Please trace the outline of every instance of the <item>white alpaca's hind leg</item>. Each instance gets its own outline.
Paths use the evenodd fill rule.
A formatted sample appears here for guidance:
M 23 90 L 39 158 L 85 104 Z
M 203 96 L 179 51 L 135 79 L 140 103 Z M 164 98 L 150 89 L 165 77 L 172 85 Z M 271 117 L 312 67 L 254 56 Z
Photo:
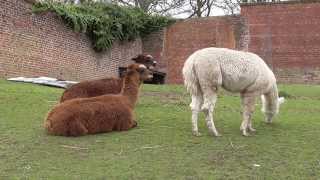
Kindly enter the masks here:
M 209 130 L 209 134 L 210 133 L 215 136 L 221 136 L 218 132 L 215 126 L 213 119 L 213 109 L 209 109 L 211 110 L 205 110 L 204 112 L 206 116 L 206 120 L 207 126 Z
M 192 101 L 190 105 L 192 112 L 192 132 L 194 136 L 201 136 L 201 133 L 199 133 L 198 128 L 198 115 L 201 109 L 201 106 L 203 102 L 203 99 L 201 95 L 195 96 L 197 95 L 192 95 Z
M 255 96 L 249 96 L 241 95 L 242 104 L 243 112 L 243 120 L 240 127 L 240 130 L 244 136 L 249 136 L 248 130 L 253 132 L 256 131 L 252 126 L 252 115 L 255 109 Z
M 213 118 L 213 113 L 216 101 L 217 101 L 217 93 L 211 90 L 206 90 L 204 93 L 204 103 L 202 107 L 203 112 L 204 111 L 206 118 L 206 123 L 210 133 L 215 136 L 220 136 L 220 135 L 217 130 L 214 123 Z
M 248 130 L 252 131 L 250 132 L 255 132 L 257 130 L 253 128 L 252 125 L 252 118 L 250 118 L 249 125 L 248 126 Z

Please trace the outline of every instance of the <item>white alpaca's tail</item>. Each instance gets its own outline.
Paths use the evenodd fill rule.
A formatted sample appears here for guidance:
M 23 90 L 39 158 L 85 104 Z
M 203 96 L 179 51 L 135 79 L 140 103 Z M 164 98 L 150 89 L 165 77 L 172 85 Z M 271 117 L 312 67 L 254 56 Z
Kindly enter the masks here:
M 198 94 L 201 92 L 200 86 L 196 72 L 194 68 L 194 57 L 192 54 L 186 61 L 183 68 L 182 73 L 183 71 L 184 84 L 186 87 L 188 92 L 193 95 Z

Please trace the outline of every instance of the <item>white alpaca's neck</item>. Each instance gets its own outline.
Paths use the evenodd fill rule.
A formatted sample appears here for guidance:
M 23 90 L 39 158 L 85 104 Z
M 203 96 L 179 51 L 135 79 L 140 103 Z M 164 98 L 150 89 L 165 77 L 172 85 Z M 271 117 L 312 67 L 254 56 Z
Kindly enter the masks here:
M 262 112 L 269 114 L 277 114 L 279 111 L 279 104 L 278 99 L 279 99 L 278 95 L 278 91 L 277 86 L 278 85 L 274 84 L 268 93 L 264 94 L 261 98 L 262 98 Z

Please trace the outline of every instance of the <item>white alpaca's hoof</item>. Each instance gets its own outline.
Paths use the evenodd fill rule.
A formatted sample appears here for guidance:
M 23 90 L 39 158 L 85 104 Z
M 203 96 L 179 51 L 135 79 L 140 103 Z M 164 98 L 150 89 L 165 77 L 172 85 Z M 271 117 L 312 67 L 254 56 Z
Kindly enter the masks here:
M 256 132 L 256 129 L 255 129 L 251 127 L 249 127 L 248 130 L 252 132 Z
M 192 132 L 193 135 L 197 137 L 203 136 L 202 135 L 202 134 L 198 132 Z
M 209 131 L 209 134 L 212 136 L 219 137 L 223 136 L 217 132 L 211 131 Z
M 250 135 L 246 130 L 242 130 L 242 135 L 246 137 L 250 136 Z
M 212 136 L 219 137 L 222 135 L 220 134 L 219 134 L 217 130 L 209 130 L 209 134 Z

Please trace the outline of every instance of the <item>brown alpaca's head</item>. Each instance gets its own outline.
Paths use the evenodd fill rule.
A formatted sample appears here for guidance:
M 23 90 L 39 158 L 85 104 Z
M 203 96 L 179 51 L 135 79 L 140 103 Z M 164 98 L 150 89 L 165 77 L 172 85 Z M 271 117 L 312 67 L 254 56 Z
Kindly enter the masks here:
M 137 63 L 142 64 L 144 64 L 148 69 L 153 70 L 155 67 L 157 63 L 152 56 L 148 54 L 148 55 L 139 54 L 139 55 L 131 59 Z
M 132 64 L 128 66 L 127 71 L 127 76 L 128 76 L 136 74 L 139 76 L 139 80 L 142 82 L 143 81 L 152 79 L 153 77 L 152 73 L 145 65 L 141 64 Z

